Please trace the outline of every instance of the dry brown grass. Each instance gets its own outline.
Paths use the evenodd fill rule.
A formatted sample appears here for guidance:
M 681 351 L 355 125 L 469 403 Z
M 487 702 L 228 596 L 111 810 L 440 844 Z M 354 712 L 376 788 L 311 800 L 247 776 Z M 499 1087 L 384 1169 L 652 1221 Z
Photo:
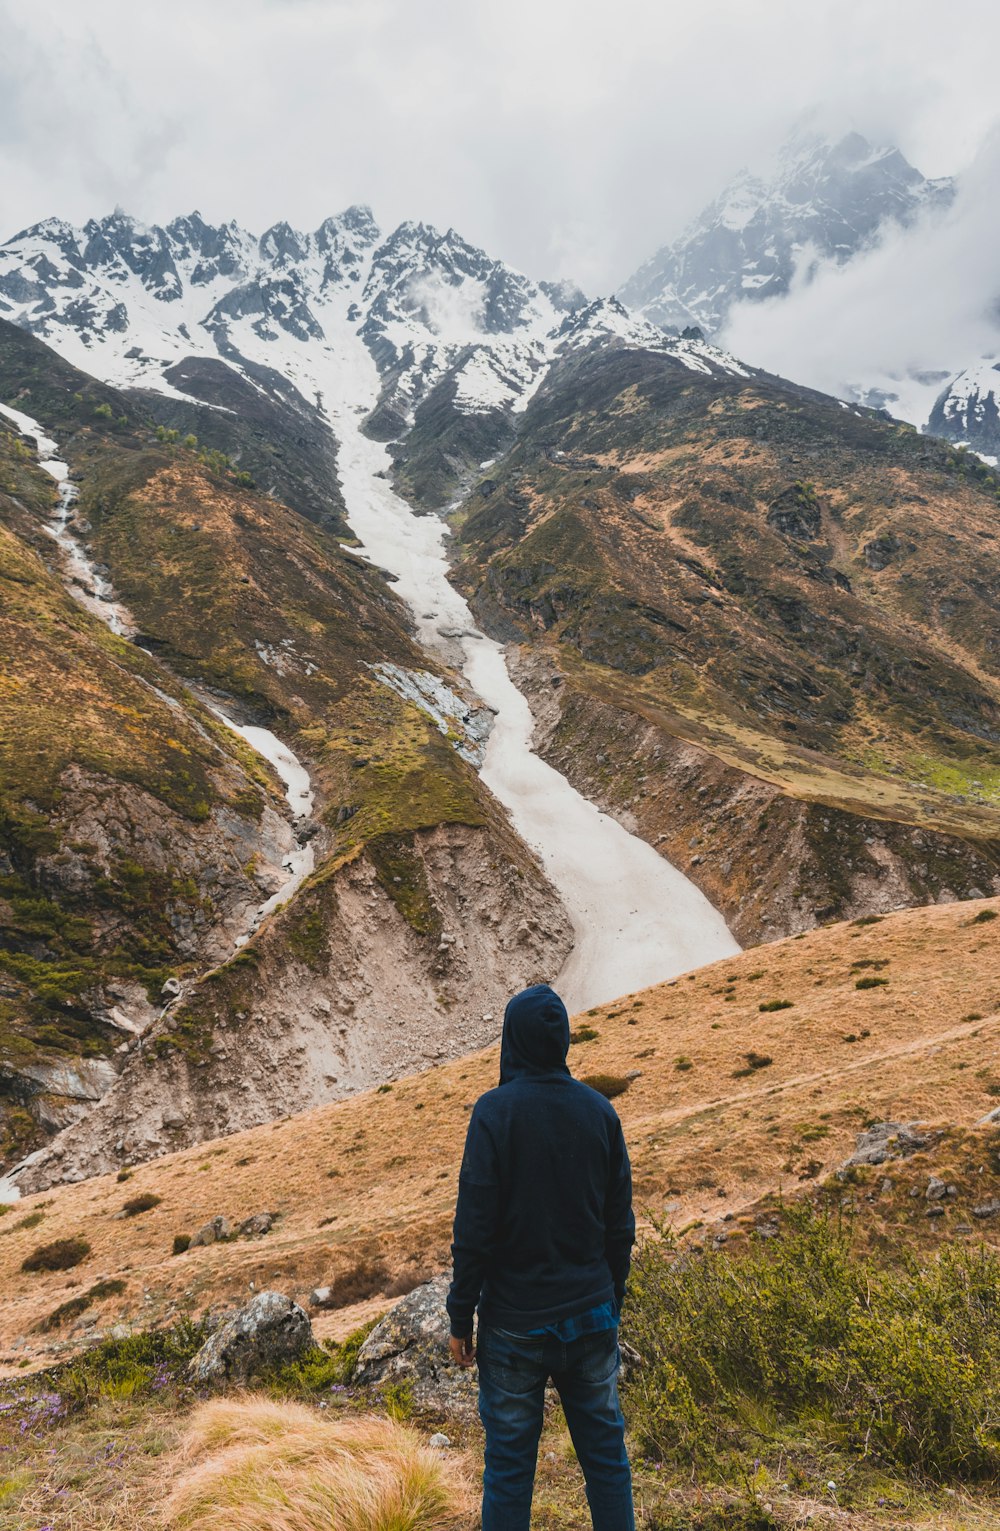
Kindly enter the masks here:
M 467 1475 L 453 1454 L 447 1460 L 424 1445 L 416 1432 L 394 1421 L 373 1417 L 326 1419 L 314 1409 L 257 1396 L 212 1401 L 198 1409 L 191 1419 L 173 1470 L 178 1478 L 164 1510 L 164 1524 L 176 1531 L 453 1531 L 469 1522 L 472 1501 Z
M 639 1209 L 668 1214 L 677 1225 L 743 1211 L 768 1192 L 807 1185 L 842 1162 L 866 1120 L 919 1118 L 967 1126 L 996 1105 L 1000 1024 L 1000 926 L 972 923 L 982 908 L 1000 908 L 1000 899 L 901 912 L 869 925 L 842 924 L 764 946 L 581 1017 L 598 1037 L 570 1049 L 576 1073 L 639 1074 L 617 1102 L 632 1154 Z M 282 1289 L 298 1297 L 367 1261 L 385 1263 L 388 1285 L 404 1274 L 446 1268 L 459 1161 L 470 1104 L 497 1079 L 497 1049 L 493 1048 L 398 1082 L 389 1093 L 370 1093 L 138 1166 L 130 1186 L 164 1198 L 148 1216 L 120 1221 L 121 1189 L 112 1175 L 42 1193 L 0 1218 L 0 1363 L 8 1372 L 82 1344 L 86 1331 L 31 1332 L 52 1309 L 104 1277 L 127 1280 L 127 1293 L 94 1304 L 86 1316 L 102 1327 L 121 1319 L 144 1325 L 246 1299 L 250 1283 Z M 173 1234 L 194 1231 L 217 1212 L 236 1222 L 266 1206 L 283 1214 L 267 1239 L 218 1245 L 171 1257 Z M 93 1247 L 85 1272 L 22 1274 L 21 1262 L 39 1241 L 84 1235 Z M 316 1334 L 341 1336 L 391 1300 L 375 1295 L 360 1305 L 318 1317 Z M 854 988 L 863 963 L 886 962 L 887 986 L 866 992 Z M 771 1056 L 772 1065 L 743 1078 L 732 1078 L 751 1050 Z M 788 1009 L 761 1013 L 761 1002 L 791 1000 Z M 43 1214 L 37 1227 L 15 1227 L 35 1210 Z M 975 1232 L 996 1240 L 1000 1230 L 985 1222 Z M 679 1072 L 679 1055 L 693 1066 Z

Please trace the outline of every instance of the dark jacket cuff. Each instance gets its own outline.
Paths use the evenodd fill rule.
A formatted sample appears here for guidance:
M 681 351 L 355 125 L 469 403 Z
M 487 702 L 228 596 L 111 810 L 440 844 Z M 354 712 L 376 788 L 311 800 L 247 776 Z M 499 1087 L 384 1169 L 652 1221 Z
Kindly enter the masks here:
M 471 1335 L 473 1331 L 473 1319 L 471 1315 L 467 1319 L 457 1318 L 453 1316 L 450 1317 L 450 1333 L 453 1338 L 463 1339 Z

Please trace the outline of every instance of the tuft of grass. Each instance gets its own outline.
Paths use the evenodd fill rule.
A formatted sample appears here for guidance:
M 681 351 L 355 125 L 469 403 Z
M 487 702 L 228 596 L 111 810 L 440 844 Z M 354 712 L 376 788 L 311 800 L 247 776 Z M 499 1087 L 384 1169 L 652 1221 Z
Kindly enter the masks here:
M 126 1217 L 132 1217 L 137 1216 L 158 1206 L 163 1201 L 161 1197 L 150 1191 L 129 1199 L 123 1206 L 123 1212 Z
M 176 1256 L 182 1254 L 188 1250 L 191 1242 L 191 1235 L 184 1233 L 179 1233 L 174 1235 L 172 1249 L 172 1255 Z
M 694 1066 L 693 1060 L 688 1055 L 680 1055 L 675 1060 L 674 1064 L 675 1070 L 683 1072 L 691 1070 Z
M 119 1278 L 108 1278 L 100 1281 L 90 1288 L 86 1295 L 92 1300 L 98 1301 L 123 1294 L 127 1288 L 127 1282 Z
M 330 1296 L 326 1304 L 328 1308 L 339 1308 L 378 1295 L 386 1290 L 389 1279 L 387 1267 L 381 1258 L 364 1258 L 346 1270 L 339 1273 L 329 1282 Z
M 977 913 L 968 923 L 974 926 L 990 922 L 998 918 L 998 912 L 993 909 L 984 909 Z
M 786 999 L 778 999 L 760 1003 L 758 1007 L 759 1012 L 773 1012 L 793 1007 L 794 1002 Z
M 81 1263 L 91 1253 L 91 1245 L 84 1239 L 77 1237 L 60 1239 L 38 1247 L 23 1260 L 21 1269 L 25 1272 L 55 1271 L 70 1269 Z
M 870 975 L 859 978 L 855 982 L 855 990 L 869 990 L 883 986 L 888 986 L 889 980 L 881 976 Z
M 627 1091 L 632 1081 L 623 1076 L 599 1073 L 582 1077 L 581 1082 L 587 1085 L 610 1100 Z
M 598 1031 L 589 1025 L 583 1024 L 576 1028 L 570 1032 L 570 1045 L 576 1045 L 592 1041 L 598 1039 L 599 1035 Z
M 471 1494 L 465 1474 L 450 1455 L 447 1461 L 424 1445 L 417 1433 L 396 1421 L 368 1417 L 330 1420 L 304 1405 L 254 1396 L 211 1401 L 193 1414 L 175 1469 L 175 1486 L 165 1508 L 165 1521 L 175 1531 L 300 1531 L 458 1531 L 469 1515 Z

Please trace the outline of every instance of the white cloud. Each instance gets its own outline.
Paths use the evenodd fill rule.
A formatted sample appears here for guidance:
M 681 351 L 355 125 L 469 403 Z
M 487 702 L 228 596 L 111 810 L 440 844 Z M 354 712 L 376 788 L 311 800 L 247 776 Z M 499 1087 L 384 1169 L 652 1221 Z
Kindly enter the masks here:
M 790 296 L 758 303 L 745 302 L 732 312 L 723 343 L 754 364 L 830 392 L 841 393 L 852 383 L 892 379 L 937 369 L 958 371 L 1000 344 L 998 243 L 1000 239 L 1000 209 L 995 192 L 1000 182 L 1000 131 L 991 134 L 962 181 L 960 193 L 948 215 L 928 218 L 910 230 L 889 227 L 874 250 L 842 267 L 822 266 L 811 282 L 806 278 L 810 256 L 805 252 Z
M 461 344 L 483 333 L 484 303 L 483 293 L 475 283 L 466 282 L 458 286 L 451 285 L 438 272 L 412 281 L 408 284 L 407 295 L 410 301 L 422 314 L 422 318 L 436 336 L 446 342 Z
M 352 200 L 370 201 L 386 225 L 411 217 L 450 226 L 535 275 L 574 275 L 592 289 L 610 289 L 693 214 L 744 161 L 771 147 L 803 112 L 821 106 L 835 127 L 891 135 L 927 173 L 945 173 L 969 158 L 993 112 L 1000 11 L 983 0 L 966 0 L 961 25 L 943 24 L 938 0 L 698 0 L 340 0 L 174 0 L 168 11 L 133 1 L 0 0 L 0 236 L 53 212 L 79 220 L 121 204 L 152 221 L 198 205 L 207 218 L 236 218 L 258 229 L 280 218 L 311 227 Z

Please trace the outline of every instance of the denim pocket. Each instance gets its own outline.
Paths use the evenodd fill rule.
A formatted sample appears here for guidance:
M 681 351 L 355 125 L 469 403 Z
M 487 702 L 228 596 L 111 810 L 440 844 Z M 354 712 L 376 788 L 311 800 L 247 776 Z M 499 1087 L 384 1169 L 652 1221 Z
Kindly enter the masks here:
M 532 1392 L 547 1375 L 544 1356 L 545 1336 L 517 1336 L 490 1326 L 480 1326 L 477 1346 L 481 1379 L 484 1375 L 503 1391 L 510 1394 L 526 1394 Z
M 610 1328 L 581 1338 L 573 1345 L 580 1347 L 579 1353 L 573 1356 L 573 1371 L 580 1380 L 591 1385 L 598 1385 L 609 1381 L 616 1373 L 620 1364 L 617 1329 Z

